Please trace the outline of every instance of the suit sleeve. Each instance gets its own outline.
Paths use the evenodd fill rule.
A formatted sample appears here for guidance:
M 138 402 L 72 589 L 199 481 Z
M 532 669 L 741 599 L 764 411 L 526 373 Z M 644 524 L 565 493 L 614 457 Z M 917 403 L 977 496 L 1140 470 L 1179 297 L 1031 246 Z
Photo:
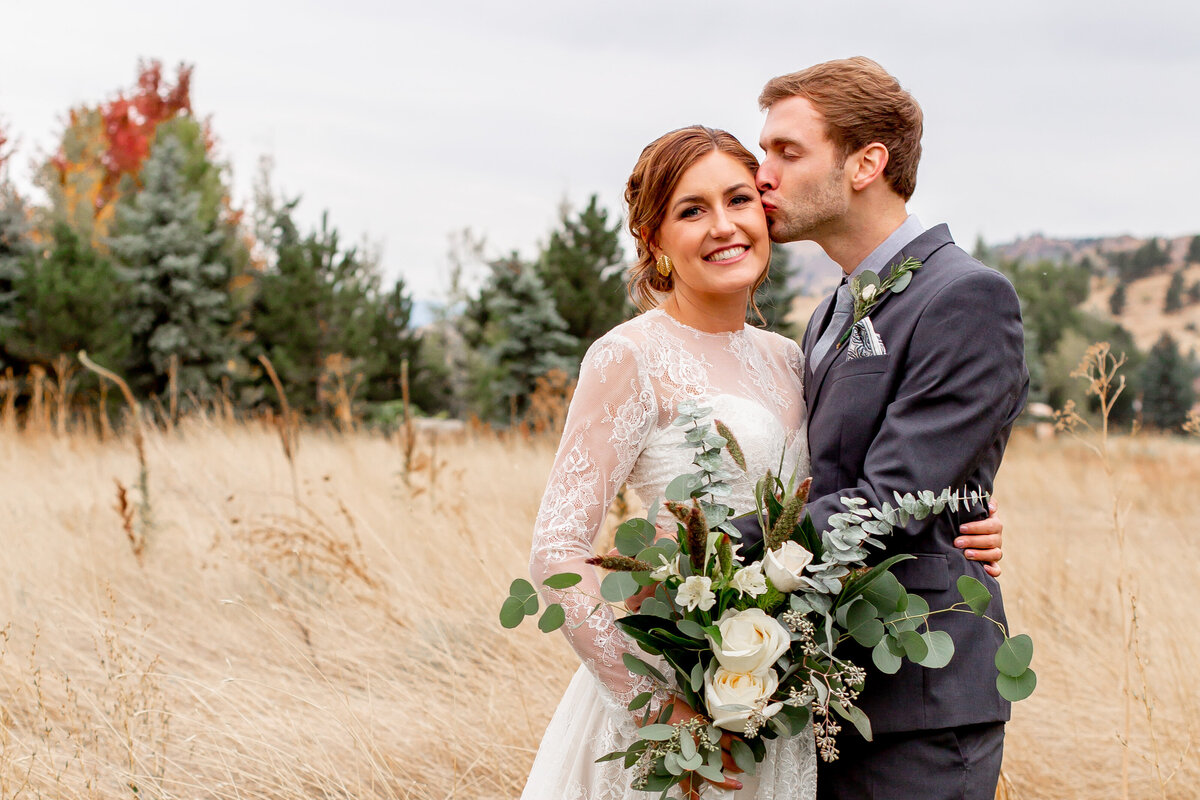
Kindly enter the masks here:
M 868 449 L 858 485 L 814 499 L 808 506 L 818 531 L 827 529 L 829 516 L 846 510 L 841 497 L 862 497 L 875 507 L 886 501 L 895 505 L 893 492 L 940 491 L 948 486 L 959 490 L 972 474 L 984 453 L 994 446 L 1003 429 L 1011 425 L 1023 407 L 1029 380 L 1024 357 L 1024 338 L 1018 297 L 1008 280 L 992 269 L 968 272 L 940 289 L 921 312 L 906 353 L 906 362 L 892 401 L 888 405 L 880 428 Z M 922 535 L 935 520 L 912 521 L 905 531 L 909 535 Z

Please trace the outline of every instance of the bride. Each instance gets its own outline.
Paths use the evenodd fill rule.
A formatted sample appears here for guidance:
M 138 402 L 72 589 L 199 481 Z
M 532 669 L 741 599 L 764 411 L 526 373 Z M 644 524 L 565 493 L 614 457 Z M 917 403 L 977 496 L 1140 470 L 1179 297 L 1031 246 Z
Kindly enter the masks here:
M 629 274 L 629 292 L 644 313 L 614 328 L 587 351 L 535 527 L 530 568 L 537 583 L 561 571 L 583 575 L 577 594 L 542 589 L 549 602 L 562 602 L 568 618 L 562 629 L 582 661 L 546 731 L 522 796 L 523 800 L 617 800 L 649 797 L 630 788 L 630 773 L 620 760 L 596 763 L 601 755 L 627 747 L 636 737 L 636 718 L 626 705 L 652 685 L 625 668 L 621 655 L 640 651 L 617 626 L 607 605 L 592 616 L 587 596 L 599 597 L 599 576 L 586 562 L 614 495 L 626 481 L 646 501 L 661 496 L 670 479 L 694 469 L 682 429 L 671 425 L 681 400 L 701 401 L 734 432 L 743 450 L 748 469 L 735 471 L 733 495 L 725 501 L 738 514 L 753 510 L 754 479 L 784 462 L 784 477 L 809 475 L 801 348 L 794 341 L 744 323 L 755 292 L 766 278 L 771 245 L 765 215 L 754 183 L 758 160 L 727 132 L 694 126 L 667 133 L 644 149 L 625 188 L 630 230 L 637 243 L 638 261 Z M 767 755 L 754 776 L 740 775 L 721 784 L 738 800 L 811 800 L 815 795 L 817 768 L 812 736 L 769 740 Z M 675 698 L 674 722 L 694 717 L 696 713 Z M 999 522 L 976 523 L 973 531 L 998 532 Z M 674 520 L 664 510 L 658 525 L 674 530 Z M 660 692 L 653 702 L 659 706 L 672 699 Z M 983 540 L 967 536 L 973 547 Z M 999 552 L 983 550 L 983 559 Z

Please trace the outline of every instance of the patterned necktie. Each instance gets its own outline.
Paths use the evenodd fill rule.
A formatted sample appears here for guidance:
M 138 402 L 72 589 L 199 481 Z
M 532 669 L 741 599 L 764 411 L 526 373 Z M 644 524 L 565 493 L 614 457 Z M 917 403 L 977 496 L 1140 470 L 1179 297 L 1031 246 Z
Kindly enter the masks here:
M 811 354 L 811 363 L 814 370 L 820 363 L 841 332 L 844 325 L 852 313 L 853 305 L 849 284 L 844 281 L 837 290 L 833 313 L 825 329 L 813 348 Z

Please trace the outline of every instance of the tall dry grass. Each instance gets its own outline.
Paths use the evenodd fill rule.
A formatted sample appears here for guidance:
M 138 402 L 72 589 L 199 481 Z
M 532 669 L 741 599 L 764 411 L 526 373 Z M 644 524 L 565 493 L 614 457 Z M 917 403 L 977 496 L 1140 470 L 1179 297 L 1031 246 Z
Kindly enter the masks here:
M 540 735 L 577 661 L 560 636 L 543 636 L 531 625 L 505 633 L 495 618 L 511 578 L 526 574 L 531 526 L 552 456 L 552 443 L 538 437 L 503 439 L 485 431 L 416 442 L 407 459 L 402 437 L 302 430 L 293 454 L 296 483 L 275 427 L 184 418 L 169 432 L 147 430 L 144 444 L 154 527 L 138 564 L 118 511 L 114 481 L 135 485 L 139 458 L 129 441 L 74 433 L 0 431 L 0 798 L 345 798 L 512 798 L 518 795 Z M 1034 635 L 1040 687 L 1031 699 L 1015 706 L 1004 768 L 1019 798 L 1119 797 L 1121 750 L 1132 752 L 1131 796 L 1160 797 L 1145 714 L 1140 714 L 1123 745 L 1123 607 L 1113 587 L 1119 568 L 1100 468 L 1082 443 L 1015 437 L 998 486 L 1006 523 L 1005 593 L 1014 628 Z M 1181 765 L 1167 785 L 1168 798 L 1200 795 L 1200 683 L 1194 678 L 1200 643 L 1192 602 L 1200 550 L 1191 504 L 1200 485 L 1200 442 L 1141 437 L 1113 442 L 1129 507 L 1125 566 L 1136 588 L 1140 635 L 1164 774 Z

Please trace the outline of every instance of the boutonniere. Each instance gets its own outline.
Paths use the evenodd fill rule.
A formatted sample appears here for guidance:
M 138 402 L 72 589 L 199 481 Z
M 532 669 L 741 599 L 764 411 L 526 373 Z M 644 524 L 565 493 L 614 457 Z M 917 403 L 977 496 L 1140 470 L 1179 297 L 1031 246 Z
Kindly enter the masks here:
M 881 279 L 878 274 L 870 270 L 866 270 L 850 282 L 850 289 L 853 302 L 853 323 L 836 344 L 839 348 L 845 343 L 854 327 L 859 321 L 868 316 L 887 291 L 898 294 L 904 291 L 911 281 L 913 271 L 920 268 L 923 264 L 920 260 L 910 257 L 899 264 L 893 266 L 887 278 Z

